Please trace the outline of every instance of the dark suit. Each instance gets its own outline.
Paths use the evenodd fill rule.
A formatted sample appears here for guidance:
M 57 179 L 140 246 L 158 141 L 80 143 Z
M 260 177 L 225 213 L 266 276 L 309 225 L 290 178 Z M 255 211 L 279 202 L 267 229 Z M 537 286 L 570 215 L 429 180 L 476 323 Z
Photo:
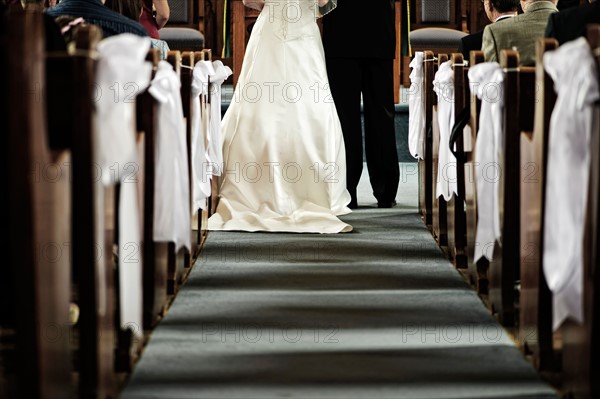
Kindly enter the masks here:
M 477 51 L 482 49 L 483 34 L 484 30 L 473 34 L 468 35 L 462 38 L 458 48 L 458 52 L 462 53 L 465 61 L 470 59 L 470 51 Z M 497 22 L 511 17 L 513 16 L 506 15 L 498 18 L 495 22 Z
M 462 53 L 464 57 L 464 60 L 469 60 L 470 55 L 470 51 L 474 51 L 481 50 L 482 44 L 483 35 L 483 31 L 481 31 L 476 33 L 468 35 L 462 38 L 458 48 L 458 52 Z
M 555 38 L 562 44 L 580 37 L 584 36 L 586 31 L 586 24 L 595 23 L 600 23 L 600 4 L 597 0 L 596 2 L 582 5 L 578 7 L 569 8 L 554 14 L 550 15 L 544 36 Z
M 558 0 L 557 5 L 557 9 L 560 11 L 573 7 L 577 7 L 580 5 L 579 0 Z
M 338 2 L 338 8 L 323 18 L 323 35 L 328 74 L 331 90 L 342 126 L 346 150 L 347 174 L 347 187 L 353 199 L 352 205 L 356 205 L 356 189 L 362 172 L 363 155 L 360 100 L 363 95 L 365 125 L 365 151 L 370 180 L 374 195 L 381 205 L 389 204 L 395 199 L 399 181 L 399 170 L 396 146 L 394 118 L 393 65 L 396 43 L 394 1 L 388 0 L 370 0 L 366 7 L 364 2 L 347 0 Z
M 534 65 L 536 53 L 535 46 L 537 39 L 543 37 L 547 22 L 550 14 L 557 12 L 556 6 L 550 0 L 542 0 L 532 2 L 524 13 L 486 26 L 484 30 L 482 49 L 486 61 L 491 62 L 499 62 L 501 51 L 505 49 L 514 49 L 518 50 L 520 59 L 520 65 Z

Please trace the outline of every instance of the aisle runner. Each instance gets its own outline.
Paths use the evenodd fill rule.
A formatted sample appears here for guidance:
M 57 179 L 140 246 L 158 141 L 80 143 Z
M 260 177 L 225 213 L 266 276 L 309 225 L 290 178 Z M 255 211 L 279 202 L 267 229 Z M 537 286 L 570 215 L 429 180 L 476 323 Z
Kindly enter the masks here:
M 496 324 L 475 294 L 445 259 L 417 215 L 415 164 L 402 164 L 403 177 L 396 209 L 378 209 L 365 206 L 343 219 L 355 227 L 355 233 L 328 236 L 287 234 L 211 233 L 205 251 L 166 317 L 156 330 L 122 397 L 150 399 L 211 398 L 259 398 L 282 397 L 305 398 L 554 398 L 552 389 L 540 380 L 501 328 Z M 376 204 L 364 180 L 359 193 L 359 203 Z

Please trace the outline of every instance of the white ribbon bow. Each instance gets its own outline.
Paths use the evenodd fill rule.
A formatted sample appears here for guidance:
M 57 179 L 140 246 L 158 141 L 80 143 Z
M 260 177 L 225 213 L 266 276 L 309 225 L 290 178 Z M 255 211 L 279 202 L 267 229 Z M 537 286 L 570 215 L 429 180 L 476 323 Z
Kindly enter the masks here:
M 200 96 L 207 96 L 209 89 L 209 77 L 214 75 L 214 70 L 211 62 L 205 61 L 200 61 L 194 65 L 192 88 L 192 170 L 193 174 L 192 179 L 194 183 L 192 188 L 193 202 L 193 210 L 202 209 L 207 209 L 207 200 L 211 195 L 211 179 L 209 167 L 210 163 L 208 150 L 205 141 L 209 141 L 208 132 L 205 133 L 204 128 L 206 121 L 202 120 L 209 115 L 203 115 Z
M 214 73 L 211 77 L 210 91 L 212 96 L 211 101 L 211 106 L 209 150 L 209 159 L 220 167 L 213 169 L 213 175 L 220 176 L 223 164 L 224 166 L 223 155 L 223 138 L 221 132 L 221 98 L 222 96 L 221 87 L 224 81 L 232 74 L 232 70 L 220 61 L 213 61 Z
M 587 206 L 591 151 L 596 150 L 590 147 L 594 102 L 600 98 L 596 66 L 590 47 L 584 38 L 579 38 L 545 54 L 543 61 L 545 69 L 554 81 L 557 99 L 550 121 L 546 181 L 543 269 L 546 280 L 553 295 L 553 328 L 558 329 L 565 319 L 570 318 L 582 324 L 584 318 L 583 305 L 584 256 L 583 249 Z
M 99 55 L 96 80 L 99 97 L 96 106 L 97 113 L 96 126 L 97 132 L 96 139 L 97 157 L 102 173 L 102 183 L 107 186 L 117 183 L 121 183 L 119 203 L 119 275 L 121 326 L 125 328 L 129 327 L 139 336 L 142 332 L 142 279 L 140 218 L 137 194 L 137 174 L 139 170 L 136 150 L 135 97 L 147 88 L 150 80 L 152 66 L 144 60 L 150 47 L 150 40 L 130 34 L 122 34 L 105 39 L 100 42 L 97 49 Z
M 501 241 L 501 234 L 499 208 L 499 184 L 501 176 L 500 161 L 503 156 L 504 121 L 503 116 L 504 104 L 503 91 L 504 74 L 499 64 L 494 62 L 478 64 L 470 68 L 468 73 L 471 92 L 476 94 L 481 101 L 481 109 L 479 119 L 479 129 L 476 144 L 476 183 L 478 218 L 475 254 L 475 263 L 483 256 L 492 261 L 496 241 Z
M 153 235 L 155 241 L 175 242 L 176 251 L 183 247 L 191 250 L 191 213 L 189 201 L 189 181 L 186 133 L 180 91 L 181 84 L 177 75 L 170 64 L 165 61 L 161 61 L 158 66 L 157 72 L 149 90 L 150 94 L 159 102 L 158 109 L 158 127 L 156 144 L 155 161 L 156 165 L 155 190 L 154 228 Z
M 450 149 L 449 142 L 452 129 L 454 122 L 455 103 L 454 98 L 454 74 L 451 61 L 447 61 L 440 66 L 434 80 L 434 89 L 438 98 L 437 112 L 440 140 L 439 146 L 437 179 L 436 190 L 436 196 L 441 196 L 448 202 L 454 194 L 458 194 L 457 183 L 457 161 Z
M 425 139 L 425 112 L 423 100 L 423 68 L 424 52 L 416 52 L 414 58 L 410 64 L 412 71 L 410 75 L 411 85 L 409 92 L 409 133 L 408 137 L 410 154 L 417 158 L 424 159 L 425 155 L 424 147 Z

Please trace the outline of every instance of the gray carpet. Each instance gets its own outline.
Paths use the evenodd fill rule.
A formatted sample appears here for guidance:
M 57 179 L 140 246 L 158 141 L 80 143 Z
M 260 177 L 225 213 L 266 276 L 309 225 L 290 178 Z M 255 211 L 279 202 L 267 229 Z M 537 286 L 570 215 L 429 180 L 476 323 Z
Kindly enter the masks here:
M 204 252 L 166 317 L 155 331 L 123 394 L 122 398 L 256 398 L 546 398 L 555 397 L 552 389 L 540 380 L 504 331 L 493 319 L 475 294 L 442 255 L 416 213 L 416 169 L 414 164 L 402 164 L 403 177 L 396 209 L 376 210 L 367 182 L 363 181 L 359 193 L 361 208 L 343 219 L 354 226 L 354 232 L 338 235 L 239 233 L 211 233 Z

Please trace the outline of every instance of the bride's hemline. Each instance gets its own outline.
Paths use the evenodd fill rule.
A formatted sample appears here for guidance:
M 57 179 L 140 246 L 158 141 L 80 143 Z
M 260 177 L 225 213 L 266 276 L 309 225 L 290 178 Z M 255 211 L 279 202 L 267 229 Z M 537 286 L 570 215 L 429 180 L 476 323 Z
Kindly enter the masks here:
M 226 227 L 216 228 L 209 228 L 208 231 L 218 232 L 219 231 L 224 232 L 255 233 L 266 233 L 283 234 L 281 233 L 290 234 L 317 234 L 321 235 L 336 234 L 344 234 L 351 233 L 354 231 L 352 226 L 349 225 L 341 230 L 337 231 L 328 231 L 328 232 L 309 230 L 304 231 L 296 230 L 274 229 L 247 229 L 231 227 L 231 228 Z

